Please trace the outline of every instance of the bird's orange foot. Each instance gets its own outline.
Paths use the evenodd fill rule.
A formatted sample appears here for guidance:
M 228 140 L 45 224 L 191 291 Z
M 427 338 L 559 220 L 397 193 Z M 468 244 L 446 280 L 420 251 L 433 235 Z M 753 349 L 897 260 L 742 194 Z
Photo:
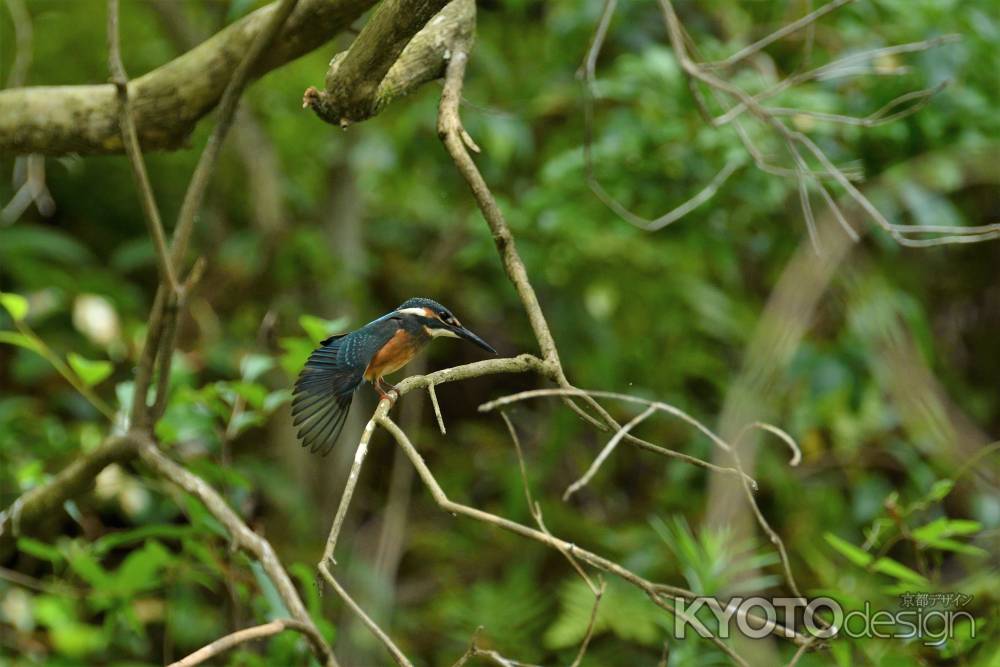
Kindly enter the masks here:
M 373 385 L 380 396 L 380 399 L 387 399 L 393 402 L 397 396 L 398 398 L 398 390 L 396 386 L 389 383 L 380 378 L 377 378 Z M 389 392 L 396 392 L 396 396 L 390 396 Z

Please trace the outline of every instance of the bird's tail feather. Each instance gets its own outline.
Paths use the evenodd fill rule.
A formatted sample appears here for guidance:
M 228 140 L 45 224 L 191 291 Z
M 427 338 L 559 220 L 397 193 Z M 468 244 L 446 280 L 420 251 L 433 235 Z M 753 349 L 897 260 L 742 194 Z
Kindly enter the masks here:
M 341 341 L 336 339 L 328 339 L 323 346 L 313 352 L 295 383 L 292 405 L 293 424 L 296 428 L 300 442 L 314 453 L 318 452 L 325 456 L 331 451 L 346 421 L 355 391 L 363 377 L 337 359 Z

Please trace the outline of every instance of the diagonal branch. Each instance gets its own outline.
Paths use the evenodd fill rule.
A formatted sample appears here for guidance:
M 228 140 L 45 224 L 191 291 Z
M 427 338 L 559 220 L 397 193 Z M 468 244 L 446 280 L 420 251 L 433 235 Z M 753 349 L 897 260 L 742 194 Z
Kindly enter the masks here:
M 389 101 L 414 89 L 421 84 L 442 76 L 447 56 L 447 47 L 457 38 L 470 39 L 474 29 L 475 6 L 472 0 L 383 0 L 347 51 L 336 55 L 330 63 L 323 92 L 311 86 L 305 93 L 302 106 L 311 108 L 322 120 L 345 128 L 351 124 L 363 121 L 377 114 Z
M 720 62 L 710 64 L 710 67 L 727 68 L 739 63 L 773 43 L 808 26 L 812 25 L 822 17 L 855 0 L 832 0 L 832 1 L 796 20 L 787 24 L 754 43 L 742 49 Z
M 438 123 L 438 133 L 461 175 L 466 181 L 489 227 L 508 278 L 514 286 L 524 307 L 544 360 L 554 366 L 559 366 L 558 352 L 550 330 L 515 244 L 513 236 L 501 210 L 489 188 L 468 152 L 469 148 L 475 145 L 462 126 L 459 111 L 464 76 L 470 44 L 466 41 L 459 40 L 453 43 L 440 104 Z

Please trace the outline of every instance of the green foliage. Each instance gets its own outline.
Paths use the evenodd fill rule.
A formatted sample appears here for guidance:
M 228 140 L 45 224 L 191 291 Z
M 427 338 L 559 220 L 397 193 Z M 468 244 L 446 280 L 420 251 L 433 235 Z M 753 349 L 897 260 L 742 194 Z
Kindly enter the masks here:
M 593 628 L 594 637 L 609 632 L 622 641 L 635 643 L 645 646 L 656 646 L 663 636 L 662 629 L 669 619 L 658 607 L 653 606 L 642 592 L 616 579 L 611 579 L 608 584 L 599 604 Z M 560 588 L 560 613 L 544 635 L 545 645 L 550 648 L 559 649 L 578 646 L 585 636 L 594 606 L 594 595 L 588 585 L 579 578 L 566 580 Z
M 703 595 L 720 594 L 724 591 L 739 593 L 763 590 L 779 584 L 780 578 L 772 575 L 754 575 L 754 573 L 778 563 L 778 556 L 771 550 L 757 547 L 753 538 L 742 541 L 735 540 L 728 529 L 713 530 L 705 529 L 696 537 L 683 516 L 675 516 L 669 524 L 655 517 L 651 525 L 676 559 L 690 590 Z
M 756 170 L 733 128 L 707 127 L 673 56 L 656 2 L 620 3 L 597 66 L 593 153 L 595 176 L 606 190 L 638 214 L 653 218 L 689 199 L 731 159 L 742 165 L 710 201 L 658 234 L 635 230 L 604 206 L 586 186 L 580 66 L 604 3 L 510 0 L 479 4 L 479 22 L 462 107 L 463 121 L 484 152 L 476 159 L 510 223 L 569 375 L 578 386 L 627 392 L 672 402 L 710 425 L 730 419 L 768 419 L 792 433 L 803 448 L 803 464 L 791 470 L 785 451 L 762 442 L 753 463 L 761 510 L 784 540 L 802 592 L 832 595 L 848 608 L 896 608 L 905 591 L 955 591 L 971 595 L 976 638 L 964 626 L 940 647 L 883 639 L 836 641 L 798 664 L 952 664 L 996 667 L 999 501 L 985 480 L 995 479 L 996 447 L 971 451 L 1000 430 L 995 290 L 998 243 L 913 252 L 871 232 L 843 263 L 809 315 L 787 308 L 763 350 L 747 348 L 794 250 L 807 240 L 794 181 Z M 373 403 L 362 387 L 342 443 L 326 460 L 299 452 L 288 418 L 289 387 L 318 341 L 369 321 L 411 296 L 436 297 L 505 354 L 535 351 L 534 339 L 478 211 L 435 136 L 438 85 L 428 85 L 347 132 L 331 131 L 299 107 L 305 86 L 319 84 L 340 39 L 254 83 L 240 105 L 251 117 L 228 138 L 191 246 L 209 267 L 181 323 L 165 414 L 155 431 L 166 451 L 212 484 L 288 564 L 312 617 L 348 664 L 384 664 L 386 656 L 329 591 L 321 596 L 314 573 L 357 436 Z M 0 232 L 0 509 L 96 447 L 114 429 L 82 392 L 127 415 L 158 271 L 124 156 L 46 160 L 46 183 L 58 207 L 50 219 L 31 209 Z M 162 665 L 234 629 L 286 614 L 259 565 L 230 551 L 230 535 L 200 502 L 154 478 L 141 464 L 110 468 L 94 486 L 20 536 L 3 566 L 32 578 L 35 588 L 0 577 L 0 651 L 15 650 L 14 665 Z M 864 117 L 906 91 L 954 81 L 918 114 L 878 128 L 857 128 L 793 117 L 838 162 L 865 174 L 864 189 L 893 222 L 948 226 L 996 223 L 1000 21 L 991 1 L 879 0 L 850 3 L 818 24 L 808 57 L 804 33 L 782 39 L 733 75 L 751 90 L 849 53 L 956 32 L 962 41 L 879 64 L 907 68 L 897 76 L 836 76 L 788 90 L 768 103 Z M 481 624 L 483 641 L 515 660 L 569 665 L 589 623 L 594 597 L 558 552 L 441 511 L 377 434 L 336 555 L 345 586 L 419 665 L 452 664 Z M 557 403 L 538 400 L 510 411 L 525 448 L 532 491 L 553 534 L 607 556 L 651 579 L 707 593 L 788 593 L 775 552 L 752 525 L 715 526 L 718 493 L 733 481 L 623 444 L 571 504 L 557 500 L 607 441 Z M 450 497 L 530 525 L 517 463 L 502 423 L 475 410 L 483 401 L 537 385 L 534 378 L 499 376 L 437 388 L 449 435 L 440 437 L 421 395 L 406 396 L 395 412 Z M 91 2 L 33 1 L 32 86 L 107 81 L 104 14 Z M 584 665 L 657 665 L 671 618 L 631 586 L 609 576 Z M 802 13 L 807 3 L 713 2 L 677 4 L 701 60 L 721 59 Z M 136 78 L 182 51 L 150 3 L 122 3 L 123 57 Z M 144 156 L 169 232 L 210 122 L 198 126 L 187 149 Z M 221 657 L 229 665 L 307 665 L 308 644 L 289 631 Z M 264 3 L 182 3 L 182 15 L 202 38 Z M 667 420 L 647 420 L 640 437 L 694 456 L 713 457 L 712 444 Z M 710 642 L 670 640 L 670 667 L 729 663 Z M 429 370 L 481 359 L 473 348 L 441 340 L 426 355 Z M 767 379 L 754 399 L 762 414 L 732 411 L 742 373 Z M 16 45 L 8 12 L 0 12 L 0 80 L 6 81 Z M 746 116 L 743 128 L 768 158 L 783 150 L 759 122 Z M 0 156 L 0 207 L 12 200 L 13 156 Z M 811 287 L 805 279 L 783 287 L 787 305 Z M 405 530 L 386 536 L 385 522 L 405 508 Z M 800 345 L 785 347 L 801 316 L 810 321 Z M 93 296 L 104 305 L 96 325 L 80 305 Z M 778 643 L 783 664 L 795 647 Z M 609 404 L 619 420 L 634 415 Z

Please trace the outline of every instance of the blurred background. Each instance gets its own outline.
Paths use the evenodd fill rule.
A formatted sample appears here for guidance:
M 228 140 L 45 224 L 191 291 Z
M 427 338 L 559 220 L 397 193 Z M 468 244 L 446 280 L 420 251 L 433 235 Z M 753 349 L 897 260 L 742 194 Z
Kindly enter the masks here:
M 905 592 L 962 592 L 978 624 L 931 648 L 916 640 L 844 639 L 799 665 L 997 665 L 1000 390 L 1000 242 L 905 249 L 857 214 L 850 221 L 865 235 L 856 245 L 817 206 L 821 256 L 810 247 L 795 181 L 755 170 L 732 129 L 713 130 L 700 118 L 669 44 L 656 2 L 621 3 L 598 61 L 593 146 L 596 177 L 635 213 L 654 218 L 698 192 L 729 159 L 743 164 L 710 201 L 663 231 L 648 233 L 632 227 L 596 199 L 585 180 L 583 90 L 577 74 L 604 4 L 599 2 L 482 1 L 461 114 L 483 153 L 476 160 L 508 218 L 570 377 L 577 386 L 666 400 L 733 439 L 748 421 L 766 420 L 787 430 L 803 447 L 803 462 L 793 469 L 779 441 L 746 442 L 744 464 L 758 480 L 760 508 L 786 543 L 799 584 L 807 595 L 829 594 L 847 607 L 897 609 Z M 209 267 L 182 325 L 168 411 L 156 431 L 172 455 L 214 484 L 288 564 L 311 611 L 345 665 L 385 665 L 390 658 L 334 595 L 318 592 L 314 573 L 374 391 L 362 388 L 339 446 L 322 460 L 298 448 L 288 415 L 288 388 L 316 340 L 366 323 L 414 295 L 438 299 L 506 356 L 538 349 L 473 200 L 436 137 L 437 81 L 345 132 L 322 123 L 299 105 L 303 89 L 321 82 L 330 56 L 349 45 L 349 33 L 248 88 L 192 242 Z M 281 603 L 255 563 L 229 550 L 225 532 L 197 501 L 156 480 L 140 464 L 105 469 L 94 488 L 30 534 L 0 560 L 0 665 L 142 665 L 167 663 L 230 631 L 281 615 Z M 863 191 L 894 223 L 978 225 L 1000 221 L 1000 13 L 992 0 L 873 0 L 848 5 L 815 25 L 768 48 L 743 74 L 754 88 L 855 51 L 957 33 L 961 41 L 875 63 L 853 75 L 808 83 L 780 98 L 784 105 L 863 117 L 903 93 L 950 80 L 952 84 L 920 112 L 884 126 L 863 129 L 793 117 L 836 161 L 864 173 Z M 451 665 L 481 625 L 480 643 L 526 663 L 571 663 L 587 627 L 593 597 L 559 552 L 440 511 L 384 433 L 376 434 L 337 552 L 340 580 L 411 658 L 421 665 Z M 644 576 L 707 594 L 788 594 L 772 548 L 747 511 L 734 480 L 623 445 L 571 502 L 560 501 L 563 490 L 584 471 L 607 440 L 552 399 L 537 399 L 509 412 L 524 445 L 530 483 L 552 533 L 621 562 Z M 55 353 L 96 364 L 92 389 L 115 409 L 126 399 L 156 285 L 156 265 L 127 161 L 120 155 L 44 160 L 47 193 L 22 211 L 10 207 L 27 163 L 5 154 L 0 159 L 0 289 L 29 298 L 29 325 Z M 482 402 L 540 384 L 533 376 L 495 376 L 437 388 L 449 433 L 440 435 L 424 394 L 407 395 L 397 415 L 451 498 L 530 524 L 513 445 L 500 417 L 475 410 Z M 41 356 L 22 348 L 0 344 L 0 503 L 3 507 L 101 442 L 110 425 Z M 23 85 L 106 82 L 105 3 L 93 0 L 25 0 L 34 38 Z M 123 0 L 121 31 L 124 62 L 132 77 L 151 70 L 264 3 L 248 1 Z M 639 592 L 611 579 L 584 665 L 657 665 L 673 621 Z M 677 6 L 701 58 L 716 60 L 811 10 L 812 2 L 710 0 Z M 168 229 L 212 123 L 202 122 L 187 149 L 145 155 Z M 309 665 L 306 643 L 287 633 L 224 655 L 217 665 Z M 711 459 L 710 441 L 662 414 L 643 422 L 636 434 L 663 446 Z M 729 664 L 711 642 L 670 639 L 666 665 Z M 477 360 L 477 348 L 445 341 L 406 368 L 410 374 Z M 11 13 L 0 16 L 0 81 L 9 82 L 17 53 Z M 763 665 L 790 660 L 795 646 L 770 640 L 749 649 Z M 623 423 L 637 414 L 636 405 L 606 403 Z M 747 125 L 765 150 L 773 149 L 764 130 Z

